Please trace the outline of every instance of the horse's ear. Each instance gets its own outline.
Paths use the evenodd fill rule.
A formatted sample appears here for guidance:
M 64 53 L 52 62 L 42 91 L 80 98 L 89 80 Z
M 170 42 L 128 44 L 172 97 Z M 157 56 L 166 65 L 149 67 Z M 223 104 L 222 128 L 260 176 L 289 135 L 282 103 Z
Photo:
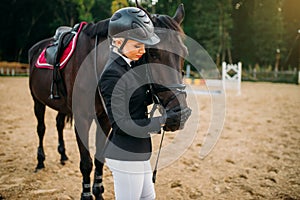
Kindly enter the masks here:
M 180 4 L 177 9 L 175 15 L 174 14 L 173 18 L 178 24 L 181 24 L 183 21 L 185 15 L 184 6 L 183 4 Z

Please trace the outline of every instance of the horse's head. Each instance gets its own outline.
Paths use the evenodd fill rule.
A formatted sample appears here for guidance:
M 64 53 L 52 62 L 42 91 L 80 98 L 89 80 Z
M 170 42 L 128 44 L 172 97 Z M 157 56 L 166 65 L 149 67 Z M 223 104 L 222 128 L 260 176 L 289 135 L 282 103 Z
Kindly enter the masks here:
M 185 85 L 183 83 L 183 77 L 182 73 L 185 55 L 186 57 L 188 53 L 186 46 L 183 44 L 184 33 L 181 26 L 184 16 L 184 9 L 182 4 L 178 7 L 174 16 L 172 17 L 165 15 L 151 15 L 152 20 L 155 27 L 155 32 L 160 38 L 160 42 L 154 46 L 150 46 L 147 48 L 146 55 L 147 63 L 150 63 L 148 73 L 154 84 L 152 84 L 152 91 L 156 96 L 161 105 L 165 108 L 166 111 L 181 112 L 183 116 L 178 121 L 177 125 L 170 127 L 166 127 L 168 131 L 173 131 L 184 128 L 183 126 L 189 116 L 191 111 L 188 107 L 186 99 Z

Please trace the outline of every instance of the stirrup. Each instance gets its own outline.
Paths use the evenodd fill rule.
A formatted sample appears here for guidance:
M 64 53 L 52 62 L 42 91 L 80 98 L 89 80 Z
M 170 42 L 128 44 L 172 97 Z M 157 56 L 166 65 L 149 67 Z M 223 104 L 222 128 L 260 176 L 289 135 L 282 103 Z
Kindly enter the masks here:
M 55 94 L 54 95 L 52 94 L 48 97 L 51 99 L 61 99 L 61 97 L 59 95 Z
M 51 93 L 49 97 L 51 99 L 61 99 L 60 95 L 58 93 L 58 86 L 56 85 L 56 90 L 57 88 L 56 94 L 54 94 L 53 89 L 54 84 L 56 84 L 58 83 L 54 83 L 54 80 L 51 85 L 50 92 Z

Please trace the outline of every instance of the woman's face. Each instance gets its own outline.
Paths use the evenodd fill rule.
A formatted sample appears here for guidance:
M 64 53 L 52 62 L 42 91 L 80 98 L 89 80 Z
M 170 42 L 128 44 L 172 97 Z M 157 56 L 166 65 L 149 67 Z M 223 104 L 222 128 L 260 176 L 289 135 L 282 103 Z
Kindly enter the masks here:
M 145 45 L 142 43 L 132 40 L 128 40 L 122 50 L 123 54 L 128 58 L 135 61 L 139 60 L 143 55 L 145 52 Z M 120 47 L 122 44 L 121 42 Z M 116 45 L 119 46 L 117 43 Z M 118 41 L 116 42 L 118 43 Z

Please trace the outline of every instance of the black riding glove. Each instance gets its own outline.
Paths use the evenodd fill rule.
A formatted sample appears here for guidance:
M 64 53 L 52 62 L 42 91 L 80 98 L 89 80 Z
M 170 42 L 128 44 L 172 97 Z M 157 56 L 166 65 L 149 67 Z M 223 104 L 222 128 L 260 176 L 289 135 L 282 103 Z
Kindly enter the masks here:
M 170 131 L 174 132 L 175 131 L 183 128 L 185 123 L 191 114 L 191 109 L 189 108 L 185 108 L 184 110 L 178 111 L 168 110 L 166 113 L 166 110 L 160 119 L 161 124 L 163 125 L 163 129 L 166 131 Z

